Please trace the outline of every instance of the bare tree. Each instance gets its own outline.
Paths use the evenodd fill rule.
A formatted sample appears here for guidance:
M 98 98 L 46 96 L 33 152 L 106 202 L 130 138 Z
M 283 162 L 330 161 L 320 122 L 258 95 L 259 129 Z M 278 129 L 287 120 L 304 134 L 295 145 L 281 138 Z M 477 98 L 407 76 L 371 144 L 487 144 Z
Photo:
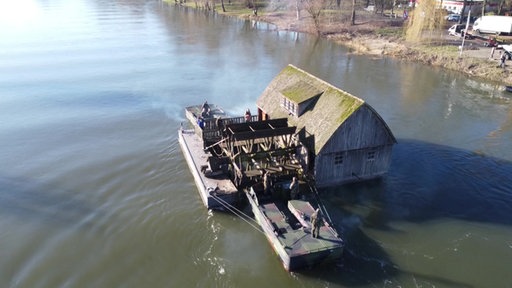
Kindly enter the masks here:
M 320 17 L 323 10 L 325 9 L 327 0 L 303 0 L 304 8 L 312 18 L 314 26 L 314 28 L 317 34 L 320 34 L 320 27 L 321 21 Z
M 383 14 L 384 8 L 383 10 L 384 4 L 384 0 L 375 0 L 374 3 L 374 12 L 376 15 L 379 11 L 380 8 L 380 13 Z
M 430 41 L 431 37 L 425 38 L 428 34 L 432 35 L 434 31 L 438 31 L 444 24 L 444 19 L 442 13 L 440 13 L 439 9 L 436 9 L 437 5 L 436 0 L 422 0 L 416 7 L 414 11 L 409 19 L 409 25 L 406 31 L 406 40 L 413 42 L 421 42 L 425 40 Z
M 463 3 L 462 12 L 461 10 L 460 17 L 458 23 L 458 24 L 462 24 L 463 20 L 464 13 L 466 9 L 467 5 L 467 0 L 464 0 Z
M 499 2 L 497 14 L 500 15 L 502 15 L 504 8 L 505 5 L 510 5 L 510 0 L 502 0 Z
M 300 12 L 301 6 L 300 4 L 301 0 L 296 0 L 296 20 L 300 20 Z
M 355 12 L 356 4 L 356 0 L 352 0 L 352 6 L 351 17 L 350 21 L 351 25 L 355 25 L 356 11 Z

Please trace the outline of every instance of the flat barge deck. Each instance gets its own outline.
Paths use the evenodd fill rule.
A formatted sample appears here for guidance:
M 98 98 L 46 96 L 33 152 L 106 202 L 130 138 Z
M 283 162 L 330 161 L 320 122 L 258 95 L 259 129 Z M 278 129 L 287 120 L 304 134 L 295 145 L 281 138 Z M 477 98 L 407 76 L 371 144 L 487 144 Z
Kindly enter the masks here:
M 192 106 L 186 108 L 186 115 L 192 125 L 189 129 L 182 128 L 179 132 L 179 142 L 189 168 L 193 176 L 202 201 L 206 208 L 216 210 L 224 210 L 239 201 L 241 193 L 233 183 L 227 174 L 219 171 L 213 171 L 209 159 L 216 158 L 204 147 L 204 143 L 202 132 L 204 131 L 196 124 L 200 113 L 200 106 Z M 221 109 L 214 107 L 211 114 L 211 118 L 225 116 L 225 114 Z
M 279 257 L 284 267 L 287 271 L 295 271 L 302 268 L 308 267 L 312 267 L 321 263 L 333 262 L 341 258 L 344 248 L 344 243 L 335 230 L 326 222 L 320 226 L 319 233 L 319 237 L 312 237 L 312 228 L 310 220 L 315 210 L 311 203 L 310 199 L 306 200 L 296 199 L 287 200 L 276 197 L 265 197 L 263 191 L 256 188 L 260 185 L 256 185 L 248 190 L 247 197 L 257 221 L 262 228 L 267 239 Z

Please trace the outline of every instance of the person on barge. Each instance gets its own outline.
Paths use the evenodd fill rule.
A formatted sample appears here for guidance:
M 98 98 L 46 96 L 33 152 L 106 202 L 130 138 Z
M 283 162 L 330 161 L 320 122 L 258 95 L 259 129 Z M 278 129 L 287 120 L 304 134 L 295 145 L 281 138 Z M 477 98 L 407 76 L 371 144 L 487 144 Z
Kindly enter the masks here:
M 292 181 L 289 187 L 290 191 L 290 196 L 292 200 L 295 199 L 299 199 L 299 183 L 297 179 L 297 177 L 293 177 Z
M 249 108 L 247 108 L 245 112 L 245 113 L 244 117 L 246 122 L 250 122 L 251 120 L 251 118 L 252 116 Z
M 323 219 L 319 208 L 318 207 L 312 215 L 311 215 L 312 235 L 313 238 L 318 238 L 319 236 L 320 228 L 323 224 Z

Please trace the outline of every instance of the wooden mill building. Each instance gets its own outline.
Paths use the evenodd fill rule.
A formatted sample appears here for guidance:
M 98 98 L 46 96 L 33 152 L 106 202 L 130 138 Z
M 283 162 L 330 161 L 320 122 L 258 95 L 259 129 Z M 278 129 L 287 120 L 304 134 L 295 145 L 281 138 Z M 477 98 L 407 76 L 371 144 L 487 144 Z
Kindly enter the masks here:
M 387 172 L 391 160 L 392 148 L 396 140 L 388 126 L 374 109 L 364 101 L 290 64 L 278 74 L 270 83 L 257 101 L 259 120 L 264 120 L 280 118 L 288 118 L 288 124 L 297 127 L 297 138 L 305 147 L 302 152 L 304 169 L 314 176 L 318 187 L 330 186 L 380 177 Z

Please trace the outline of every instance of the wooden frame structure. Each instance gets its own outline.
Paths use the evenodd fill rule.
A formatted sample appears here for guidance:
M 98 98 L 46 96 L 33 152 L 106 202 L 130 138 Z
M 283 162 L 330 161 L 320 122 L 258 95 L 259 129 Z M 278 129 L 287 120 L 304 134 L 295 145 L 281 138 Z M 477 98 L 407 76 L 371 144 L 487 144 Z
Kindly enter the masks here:
M 270 173 L 295 174 L 302 169 L 296 156 L 296 152 L 299 146 L 296 136 L 296 126 L 288 126 L 288 120 L 284 118 L 253 122 L 235 123 L 225 125 L 222 134 L 222 138 L 217 145 L 224 156 L 230 158 L 234 172 L 235 183 L 239 186 L 243 184 L 247 179 L 259 179 L 266 170 Z

